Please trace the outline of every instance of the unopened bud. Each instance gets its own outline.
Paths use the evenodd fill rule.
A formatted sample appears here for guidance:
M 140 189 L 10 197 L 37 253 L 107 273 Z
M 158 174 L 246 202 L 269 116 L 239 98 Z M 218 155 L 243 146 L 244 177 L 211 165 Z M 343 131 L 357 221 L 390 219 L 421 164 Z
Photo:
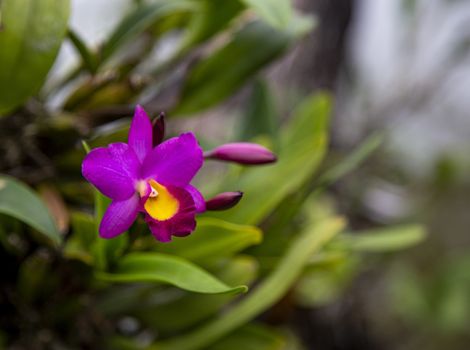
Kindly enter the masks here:
M 241 199 L 244 193 L 238 191 L 236 192 L 225 192 L 221 193 L 210 199 L 206 201 L 206 210 L 217 211 L 229 209 L 236 205 Z
M 214 150 L 209 151 L 204 154 L 205 158 L 234 162 L 247 165 L 255 165 L 271 163 L 275 162 L 277 159 L 275 155 L 269 150 L 261 145 L 245 142 L 240 142 L 238 143 L 228 143 L 215 148 Z
M 153 147 L 157 146 L 158 145 L 163 141 L 165 133 L 165 120 L 164 122 L 165 117 L 165 113 L 161 112 L 159 116 L 154 119 L 152 123 L 153 129 Z

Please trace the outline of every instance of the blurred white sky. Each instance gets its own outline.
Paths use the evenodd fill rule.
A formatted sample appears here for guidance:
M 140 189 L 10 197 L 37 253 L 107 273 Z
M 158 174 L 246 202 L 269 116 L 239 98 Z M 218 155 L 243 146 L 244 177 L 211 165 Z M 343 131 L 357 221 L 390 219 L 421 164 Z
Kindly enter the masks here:
M 97 47 L 109 34 L 121 19 L 131 5 L 131 0 L 71 0 L 71 10 L 70 27 L 91 47 Z M 78 59 L 71 45 L 66 41 L 62 47 L 52 73 L 52 79 L 62 74 L 73 67 L 77 63 Z
M 352 95 L 350 90 L 345 95 L 347 101 L 341 108 L 341 126 L 354 120 L 356 135 L 360 133 L 364 122 L 382 120 L 389 126 L 392 134 L 390 146 L 401 154 L 403 162 L 417 175 L 426 175 L 438 155 L 451 153 L 461 161 L 470 163 L 468 152 L 470 148 L 470 55 L 468 49 L 470 45 L 470 0 L 417 0 L 413 1 L 381 0 L 361 0 L 350 47 L 352 68 L 356 79 L 356 89 Z M 354 136 L 354 131 L 343 130 L 344 137 Z

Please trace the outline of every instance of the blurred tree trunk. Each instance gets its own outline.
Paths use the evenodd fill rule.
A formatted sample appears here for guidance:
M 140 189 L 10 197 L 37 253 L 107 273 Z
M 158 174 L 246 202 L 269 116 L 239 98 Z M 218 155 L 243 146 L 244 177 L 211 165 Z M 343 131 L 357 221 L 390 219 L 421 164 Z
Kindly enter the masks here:
M 343 62 L 344 61 L 348 30 L 350 26 L 355 0 L 302 0 L 306 9 L 317 14 L 321 25 L 312 35 L 309 44 L 312 45 L 312 61 L 310 66 L 307 66 L 307 73 L 314 78 L 311 82 L 305 82 L 307 88 L 324 88 L 333 90 L 337 79 L 338 73 Z
M 273 80 L 283 86 L 295 87 L 306 93 L 310 93 L 316 90 L 328 90 L 335 94 L 339 75 L 344 66 L 346 59 L 349 33 L 357 4 L 356 0 L 297 0 L 297 8 L 302 12 L 314 15 L 318 21 L 316 29 L 310 33 L 291 55 L 284 61 L 280 65 Z M 364 350 L 377 348 L 377 340 L 367 331 L 366 322 L 360 298 L 354 292 L 355 288 L 351 288 L 352 297 L 341 299 L 331 305 L 327 305 L 314 310 L 300 308 L 296 308 L 291 321 L 296 330 L 303 340 L 308 349 L 328 350 L 333 348 L 339 350 L 359 349 Z
M 316 29 L 306 37 L 295 52 L 292 61 L 289 74 L 286 78 L 288 82 L 296 85 L 306 91 L 310 91 L 321 89 L 335 90 L 338 74 L 344 61 L 347 44 L 348 31 L 353 17 L 356 1 L 354 0 L 297 0 L 297 7 L 301 12 L 314 15 L 318 21 Z

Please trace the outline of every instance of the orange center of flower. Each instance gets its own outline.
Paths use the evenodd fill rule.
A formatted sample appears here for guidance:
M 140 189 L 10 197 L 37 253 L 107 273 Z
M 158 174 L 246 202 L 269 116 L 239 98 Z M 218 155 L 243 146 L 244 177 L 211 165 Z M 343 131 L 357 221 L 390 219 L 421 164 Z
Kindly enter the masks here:
M 149 183 L 151 187 L 151 192 L 147 200 L 144 205 L 146 212 L 153 218 L 160 221 L 164 221 L 169 219 L 173 217 L 178 211 L 179 207 L 179 203 L 177 199 L 168 191 L 166 187 L 153 180 L 150 180 Z

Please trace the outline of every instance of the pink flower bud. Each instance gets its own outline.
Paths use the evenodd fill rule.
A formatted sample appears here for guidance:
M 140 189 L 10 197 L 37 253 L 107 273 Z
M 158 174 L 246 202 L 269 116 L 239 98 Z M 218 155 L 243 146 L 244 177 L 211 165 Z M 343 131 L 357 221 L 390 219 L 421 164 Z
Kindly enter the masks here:
M 159 144 L 163 141 L 165 133 L 165 120 L 164 122 L 165 117 L 165 113 L 161 112 L 159 116 L 154 119 L 152 123 L 153 131 L 153 147 L 157 146 Z
M 210 199 L 206 203 L 206 210 L 216 211 L 229 209 L 236 205 L 241 199 L 244 193 L 238 191 L 236 192 L 225 192 L 221 193 Z
M 275 162 L 277 159 L 275 155 L 271 151 L 264 147 L 257 144 L 244 142 L 237 143 L 230 143 L 222 145 L 204 154 L 205 158 L 234 162 L 247 165 L 255 165 L 271 163 Z

